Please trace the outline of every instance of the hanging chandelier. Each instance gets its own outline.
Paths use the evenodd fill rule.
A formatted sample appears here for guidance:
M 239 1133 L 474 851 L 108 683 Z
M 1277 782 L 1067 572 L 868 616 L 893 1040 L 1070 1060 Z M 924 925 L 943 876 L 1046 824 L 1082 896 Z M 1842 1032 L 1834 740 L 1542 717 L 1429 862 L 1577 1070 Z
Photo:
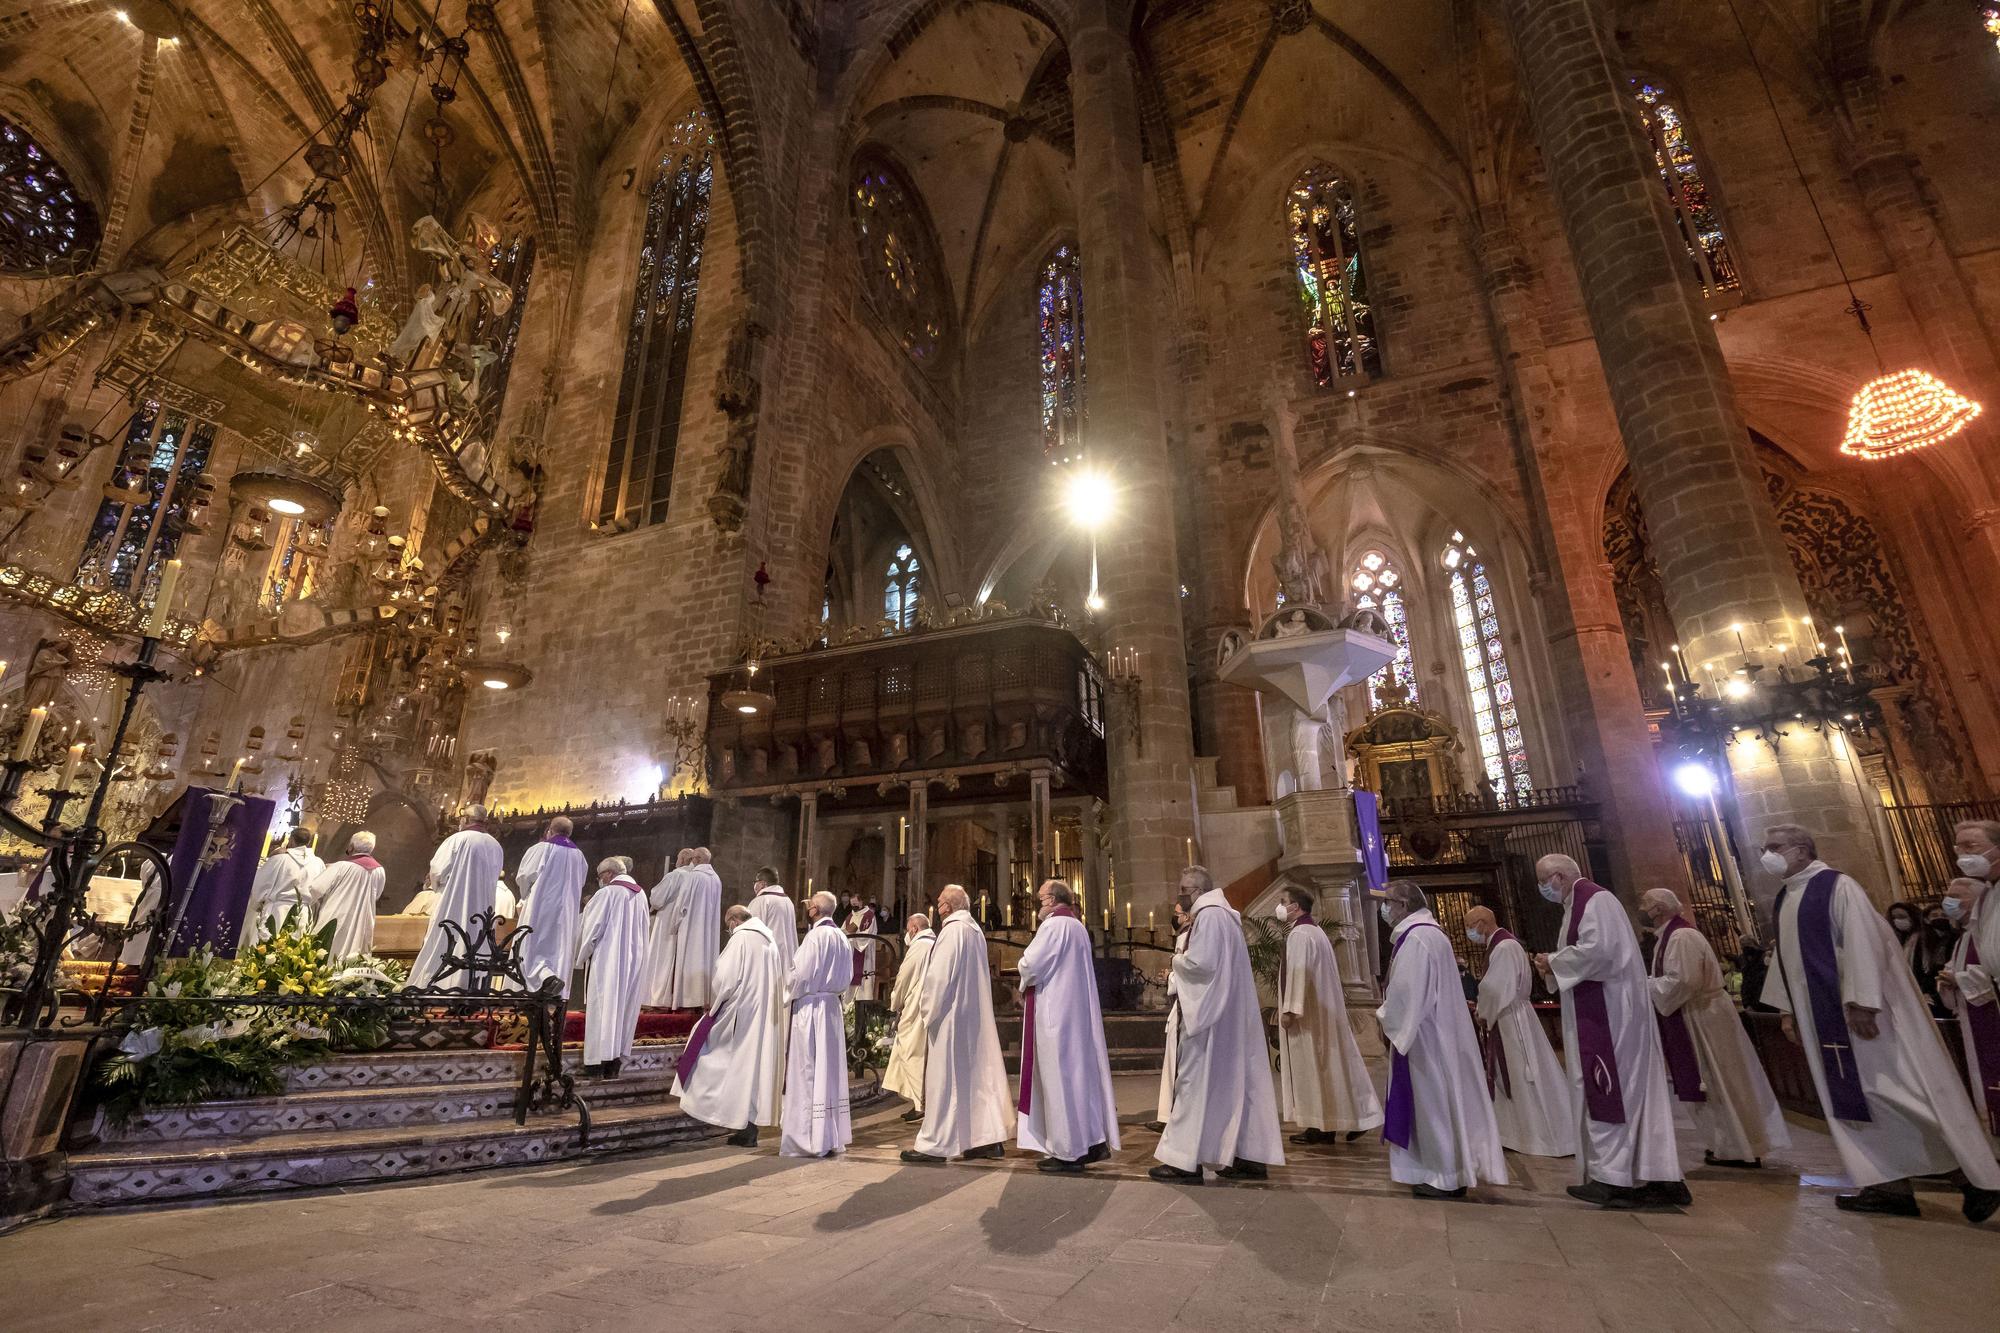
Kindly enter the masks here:
M 1982 404 L 1961 396 L 1936 377 L 1924 371 L 1912 368 L 1870 379 L 1853 397 L 1846 436 L 1840 447 L 1842 454 L 1877 461 L 1941 442 L 1955 436 L 1983 412 Z

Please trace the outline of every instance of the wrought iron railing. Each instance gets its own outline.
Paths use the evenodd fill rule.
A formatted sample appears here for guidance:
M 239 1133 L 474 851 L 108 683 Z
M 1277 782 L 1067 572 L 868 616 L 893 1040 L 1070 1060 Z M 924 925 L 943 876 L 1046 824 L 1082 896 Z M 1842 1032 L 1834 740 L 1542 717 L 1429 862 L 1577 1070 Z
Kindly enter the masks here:
M 1971 820 L 2000 820 L 2000 799 L 1885 806 L 1883 812 L 1902 881 L 1905 897 L 1923 903 L 1939 900 L 1948 882 L 1957 875 L 1953 845 L 1955 824 Z

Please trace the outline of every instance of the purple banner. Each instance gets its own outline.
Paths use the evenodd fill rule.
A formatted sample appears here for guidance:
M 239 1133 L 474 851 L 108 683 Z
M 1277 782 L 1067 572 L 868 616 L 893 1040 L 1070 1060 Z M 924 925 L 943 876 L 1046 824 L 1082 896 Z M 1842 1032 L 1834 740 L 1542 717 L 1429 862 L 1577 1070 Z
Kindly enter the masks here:
M 262 849 L 275 811 L 274 801 L 242 794 L 211 837 L 211 801 L 222 793 L 190 786 L 179 800 L 179 828 L 169 858 L 177 892 L 188 898 L 179 929 L 167 945 L 166 954 L 180 956 L 206 945 L 223 954 L 234 954 Z
M 1357 788 L 1353 793 L 1357 832 L 1366 886 L 1371 893 L 1379 894 L 1385 891 L 1388 881 L 1388 865 L 1385 846 L 1380 831 L 1379 798 L 1376 792 Z

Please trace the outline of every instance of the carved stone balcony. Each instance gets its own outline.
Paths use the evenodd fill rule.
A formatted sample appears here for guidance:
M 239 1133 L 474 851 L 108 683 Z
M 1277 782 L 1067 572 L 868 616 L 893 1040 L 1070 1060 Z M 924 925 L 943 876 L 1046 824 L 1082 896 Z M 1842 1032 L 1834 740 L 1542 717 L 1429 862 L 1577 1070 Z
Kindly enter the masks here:
M 765 659 L 757 679 L 777 700 L 768 715 L 743 716 L 720 705 L 737 673 L 711 675 L 707 736 L 710 788 L 717 795 L 822 793 L 851 807 L 901 803 L 896 789 L 923 778 L 941 785 L 945 799 L 961 790 L 990 800 L 1028 773 L 1047 771 L 1054 786 L 1100 796 L 1105 793 L 1104 678 L 1085 646 L 1068 630 L 1039 619 L 1019 618 L 974 623 L 910 636 L 868 641 Z

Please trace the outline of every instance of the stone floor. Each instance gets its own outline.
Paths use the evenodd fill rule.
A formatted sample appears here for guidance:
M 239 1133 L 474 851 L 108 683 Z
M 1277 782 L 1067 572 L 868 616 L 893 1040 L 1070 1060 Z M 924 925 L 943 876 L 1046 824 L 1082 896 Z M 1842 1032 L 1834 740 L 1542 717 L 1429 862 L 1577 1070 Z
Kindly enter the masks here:
M 907 1331 L 952 1330 L 1392 1330 L 1698 1330 L 1958 1328 L 1969 1314 L 2000 1309 L 2000 1222 L 1976 1231 L 1959 1218 L 1956 1194 L 1923 1192 L 1923 1220 L 1857 1220 L 1834 1210 L 1837 1162 L 1824 1135 L 1795 1125 L 1798 1144 L 1761 1174 L 1691 1169 L 1695 1206 L 1684 1213 L 1602 1214 L 1565 1198 L 1569 1164 L 1509 1156 L 1516 1178 L 1471 1204 L 1418 1203 L 1389 1181 L 1378 1141 L 1304 1151 L 1268 1185 L 1179 1188 L 1149 1182 L 1151 1076 L 1120 1077 L 1126 1149 L 1086 1179 L 1043 1177 L 1025 1155 L 976 1166 L 902 1167 L 895 1154 L 912 1136 L 891 1111 L 869 1119 L 844 1161 L 804 1162 L 722 1148 L 467 1176 L 422 1184 L 178 1209 L 77 1215 L 0 1238 L 0 1329 L 27 1330 L 453 1328 Z

